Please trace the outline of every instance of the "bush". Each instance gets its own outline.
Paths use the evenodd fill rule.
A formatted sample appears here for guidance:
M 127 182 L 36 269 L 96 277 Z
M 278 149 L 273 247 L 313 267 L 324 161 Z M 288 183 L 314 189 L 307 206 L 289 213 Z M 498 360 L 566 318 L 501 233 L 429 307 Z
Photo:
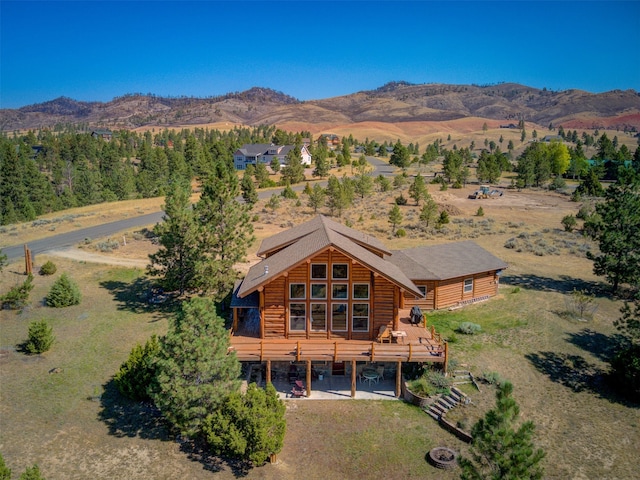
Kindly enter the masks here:
M 401 195 L 395 198 L 395 201 L 396 205 L 402 206 L 406 205 L 408 200 L 401 194 Z
M 481 217 L 484 216 L 484 211 L 482 207 L 480 206 L 477 211 L 476 213 L 476 217 L 477 216 Z
M 278 397 L 275 387 L 269 382 L 264 390 L 251 383 L 245 394 L 236 392 L 232 393 L 219 409 L 208 415 L 204 423 L 203 431 L 214 452 L 225 455 L 250 461 L 257 466 L 264 464 L 271 454 L 276 454 L 282 449 L 286 426 L 284 403 Z
M 23 348 L 30 354 L 39 354 L 49 350 L 55 339 L 52 332 L 52 328 L 48 324 L 46 320 L 36 321 L 30 323 L 28 329 L 28 339 Z
M 496 372 L 483 372 L 482 375 L 482 380 L 491 385 L 500 385 L 503 381 L 502 377 Z
M 463 334 L 472 335 L 478 333 L 482 330 L 480 325 L 470 322 L 463 322 L 457 327 L 456 331 Z
M 288 183 L 281 193 L 281 196 L 287 199 L 296 199 L 298 198 L 296 193 Z
M 57 270 L 57 268 L 53 262 L 49 261 L 46 262 L 46 263 L 41 266 L 40 271 L 39 270 L 40 275 L 46 276 L 53 275 Z
M 574 228 L 575 228 L 577 223 L 576 218 L 572 215 L 567 215 L 562 218 L 561 222 L 564 227 L 564 230 L 568 232 L 572 232 Z
M 23 472 L 17 480 L 44 480 L 44 476 L 43 478 L 37 464 L 35 464 L 31 467 L 27 467 L 24 473 Z
M 110 240 L 106 240 L 108 241 L 98 242 L 96 245 L 96 249 L 97 249 L 101 252 L 106 252 L 104 253 L 110 252 L 114 250 L 117 250 L 120 246 L 118 241 Z
M 52 286 L 46 298 L 46 305 L 57 308 L 66 307 L 79 304 L 81 299 L 81 294 L 78 286 L 76 282 L 69 278 L 66 274 L 63 274 Z
M 144 346 L 137 344 L 131 351 L 127 360 L 121 365 L 119 370 L 114 376 L 114 381 L 118 389 L 122 394 L 131 399 L 137 401 L 145 401 L 150 399 L 149 392 L 149 387 L 156 376 L 155 360 L 160 348 L 160 344 L 155 334 L 146 342 Z
M 409 390 L 415 394 L 422 396 L 432 396 L 432 395 L 448 393 L 452 381 L 449 378 L 445 377 L 443 373 L 439 371 L 427 369 L 424 372 L 422 376 L 407 383 Z
M 406 232 L 404 228 L 400 228 L 395 232 L 396 237 L 405 237 L 407 233 Z
M 0 302 L 2 306 L 12 309 L 20 309 L 27 304 L 30 291 L 33 289 L 33 277 L 30 273 L 24 282 L 11 288 L 8 293 L 0 297 Z
M 3 456 L 0 453 L 0 480 L 10 480 L 11 478 L 11 473 L 12 473 L 11 469 L 6 466 Z

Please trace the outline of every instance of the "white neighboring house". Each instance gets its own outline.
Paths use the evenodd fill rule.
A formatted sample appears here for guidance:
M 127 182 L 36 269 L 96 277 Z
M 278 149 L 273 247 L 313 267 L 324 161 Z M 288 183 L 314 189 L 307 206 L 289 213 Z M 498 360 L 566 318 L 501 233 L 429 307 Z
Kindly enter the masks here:
M 245 170 L 247 165 L 251 164 L 255 165 L 259 162 L 269 165 L 273 158 L 278 158 L 281 165 L 286 165 L 286 154 L 296 147 L 292 145 L 256 144 L 245 144 L 234 152 L 234 165 L 237 170 Z M 301 148 L 302 165 L 311 166 L 311 156 L 307 148 L 304 144 Z

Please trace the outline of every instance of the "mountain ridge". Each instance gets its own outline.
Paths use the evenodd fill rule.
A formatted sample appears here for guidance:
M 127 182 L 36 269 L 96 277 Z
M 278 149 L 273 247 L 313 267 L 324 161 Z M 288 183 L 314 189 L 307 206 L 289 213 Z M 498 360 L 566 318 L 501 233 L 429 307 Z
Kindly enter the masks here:
M 116 97 L 108 102 L 80 101 L 64 96 L 45 102 L 14 109 L 0 109 L 0 130 L 5 131 L 26 129 L 51 128 L 60 124 L 84 124 L 114 128 L 136 128 L 148 126 L 170 127 L 227 122 L 249 125 L 293 123 L 326 124 L 343 124 L 365 122 L 400 123 L 405 122 L 441 122 L 473 117 L 510 122 L 523 120 L 545 126 L 549 124 L 570 126 L 579 124 L 583 128 L 615 128 L 640 130 L 640 94 L 633 89 L 594 93 L 576 89 L 553 91 L 512 83 L 501 83 L 488 85 L 440 84 L 414 84 L 403 81 L 392 81 L 378 88 L 330 98 L 303 101 L 281 92 L 266 87 L 253 87 L 244 91 L 209 97 L 166 97 L 137 93 Z

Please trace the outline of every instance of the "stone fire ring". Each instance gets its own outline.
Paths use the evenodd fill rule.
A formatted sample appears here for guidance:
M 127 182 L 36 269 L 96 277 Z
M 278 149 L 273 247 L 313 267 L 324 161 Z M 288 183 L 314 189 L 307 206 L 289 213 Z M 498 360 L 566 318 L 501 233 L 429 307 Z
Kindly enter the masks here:
M 444 447 L 435 447 L 428 452 L 427 457 L 428 462 L 432 465 L 437 468 L 444 469 L 453 469 L 457 464 L 457 452 L 451 449 Z

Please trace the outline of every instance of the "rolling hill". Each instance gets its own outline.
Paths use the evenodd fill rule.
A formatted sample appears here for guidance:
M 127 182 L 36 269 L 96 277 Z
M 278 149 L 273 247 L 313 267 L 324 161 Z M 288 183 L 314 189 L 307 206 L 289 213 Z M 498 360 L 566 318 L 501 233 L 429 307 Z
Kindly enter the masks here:
M 313 131 L 344 125 L 353 124 L 448 123 L 455 126 L 470 118 L 492 120 L 492 124 L 511 123 L 523 120 L 546 127 L 550 123 L 568 128 L 613 128 L 623 130 L 640 130 L 640 94 L 634 90 L 617 90 L 596 94 L 580 90 L 551 91 L 510 83 L 481 86 L 476 85 L 410 84 L 406 82 L 391 82 L 375 90 L 357 92 L 349 95 L 318 100 L 302 101 L 271 89 L 255 87 L 249 90 L 210 98 L 176 97 L 169 98 L 150 95 L 130 94 L 115 98 L 109 102 L 82 102 L 65 97 L 16 109 L 0 109 L 0 130 L 5 131 L 40 128 L 68 124 L 81 124 L 91 127 L 126 128 L 191 126 L 226 123 L 250 125 L 268 124 L 287 125 L 303 125 Z

